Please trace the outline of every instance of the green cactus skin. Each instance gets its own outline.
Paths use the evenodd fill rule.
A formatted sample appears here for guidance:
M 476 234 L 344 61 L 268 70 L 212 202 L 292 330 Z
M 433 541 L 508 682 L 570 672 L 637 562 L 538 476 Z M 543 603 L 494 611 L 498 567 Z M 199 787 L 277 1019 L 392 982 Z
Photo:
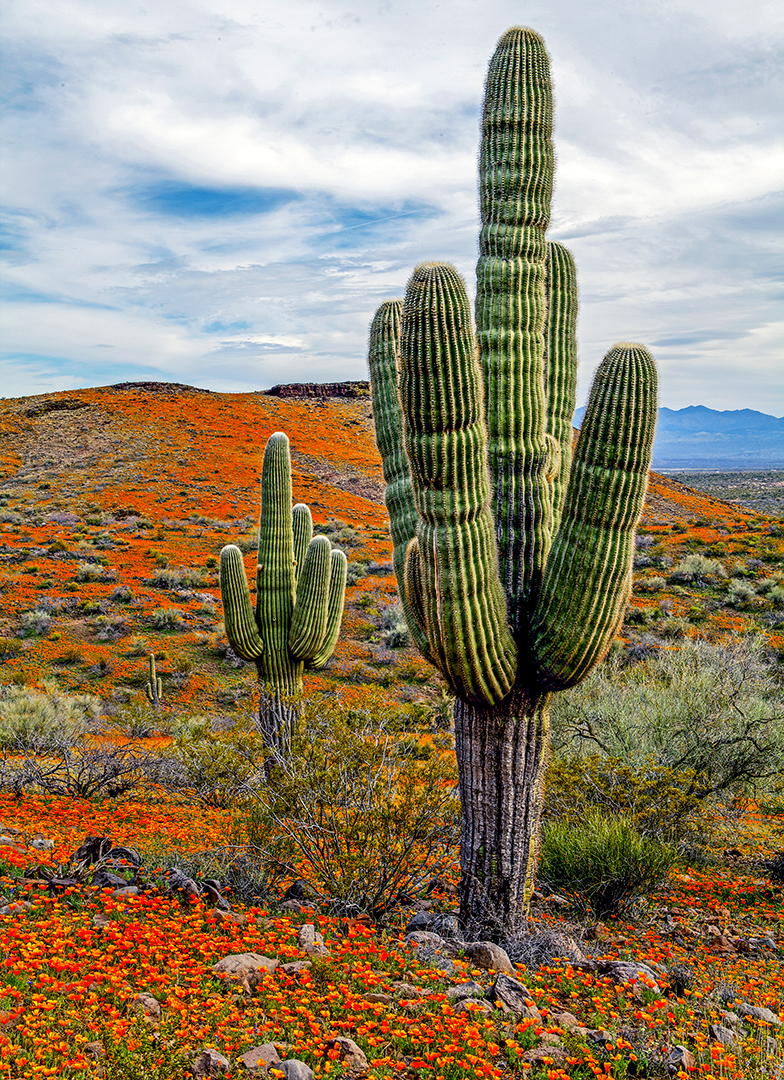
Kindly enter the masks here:
M 251 600 L 241 552 L 234 544 L 223 547 L 220 559 L 220 579 L 226 634 L 235 653 L 256 663 L 263 690 L 260 712 L 263 730 L 271 746 L 281 750 L 287 746 L 290 724 L 296 719 L 290 703 L 303 695 L 303 667 L 321 667 L 327 662 L 337 642 L 343 610 L 346 576 L 346 557 L 323 536 L 314 536 L 310 509 L 302 503 L 292 507 L 292 485 L 289 440 L 283 432 L 272 434 L 265 448 L 261 480 L 261 501 L 255 610 Z
M 148 664 L 149 663 L 150 680 L 145 685 L 145 689 L 148 700 L 153 704 L 156 709 L 160 708 L 160 705 L 163 694 L 162 680 L 158 677 L 156 672 L 155 655 L 150 653 Z
M 655 364 L 644 347 L 623 342 L 611 349 L 597 371 L 582 429 L 573 454 L 571 421 L 575 405 L 577 288 L 573 258 L 563 246 L 546 240 L 554 171 L 549 61 L 542 41 L 531 29 L 513 28 L 502 37 L 490 64 L 483 115 L 480 166 L 481 227 L 476 300 L 477 365 L 464 284 L 451 266 L 424 263 L 412 275 L 401 310 L 396 300 L 381 307 L 371 327 L 370 366 L 374 416 L 385 475 L 398 582 L 412 636 L 456 692 L 455 731 L 462 804 L 461 919 L 467 930 L 511 936 L 525 930 L 536 865 L 551 695 L 584 679 L 607 652 L 621 621 L 630 590 L 634 533 L 644 502 L 657 411 Z
M 483 410 L 482 374 L 476 359 L 469 303 L 464 283 L 453 267 L 425 263 L 414 271 L 407 288 L 404 307 L 399 390 L 403 416 L 404 444 L 417 516 L 417 536 L 408 545 L 407 560 L 417 560 L 410 587 L 405 590 L 410 607 L 423 600 L 423 625 L 432 657 L 456 694 L 479 704 L 504 698 L 515 682 L 516 648 L 507 624 L 505 599 L 499 581 Z

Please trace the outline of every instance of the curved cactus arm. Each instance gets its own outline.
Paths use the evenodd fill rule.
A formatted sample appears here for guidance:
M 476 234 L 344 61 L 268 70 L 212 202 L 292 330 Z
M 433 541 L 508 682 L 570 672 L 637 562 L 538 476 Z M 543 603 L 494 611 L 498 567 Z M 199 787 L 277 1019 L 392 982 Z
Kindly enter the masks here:
M 416 532 L 417 516 L 402 436 L 402 421 L 398 396 L 396 366 L 399 343 L 402 300 L 389 300 L 380 305 L 371 324 L 369 347 L 369 366 L 376 442 L 382 461 L 382 469 L 386 485 L 385 500 L 390 519 L 390 526 L 393 549 L 393 564 L 405 618 L 414 642 L 428 660 L 432 660 L 426 632 L 407 599 L 404 586 L 406 549 Z
M 552 471 L 552 534 L 556 533 L 559 524 L 569 477 L 572 452 L 572 422 L 576 403 L 577 359 L 576 327 L 578 307 L 576 272 L 573 256 L 566 248 L 556 242 L 548 242 L 546 270 L 547 334 L 545 342 L 545 370 L 547 401 L 547 431 L 557 443 Z
M 313 669 L 323 668 L 334 651 L 339 636 L 343 612 L 347 573 L 347 560 L 343 551 L 334 547 L 331 552 L 331 557 L 326 631 L 320 648 L 312 658 L 305 661 L 307 667 Z
M 259 632 L 251 600 L 241 550 L 234 545 L 227 545 L 222 550 L 220 556 L 220 584 L 226 632 L 230 645 L 236 654 L 247 660 L 256 660 L 264 654 L 265 647 Z
M 494 492 L 501 579 L 507 601 L 509 620 L 516 637 L 525 631 L 528 612 L 537 593 L 551 538 L 552 492 L 547 476 L 550 453 L 547 436 L 545 372 L 544 368 L 546 228 L 549 222 L 554 170 L 552 138 L 552 95 L 549 78 L 549 59 L 541 38 L 531 29 L 516 27 L 504 33 L 489 64 L 484 106 L 480 158 L 480 203 L 482 224 L 477 269 L 476 327 L 485 384 L 490 471 Z
M 308 546 L 297 587 L 296 598 L 288 638 L 288 648 L 291 655 L 299 661 L 317 654 L 326 634 L 331 564 L 331 544 L 327 536 L 316 536 Z
M 292 512 L 292 519 L 293 541 L 295 568 L 295 576 L 298 581 L 301 574 L 307 549 L 313 536 L 313 523 L 310 508 L 305 504 L 299 503 L 294 506 Z
M 404 442 L 417 514 L 417 544 L 426 634 L 437 664 L 454 691 L 466 699 L 482 704 L 495 704 L 508 694 L 515 680 L 516 648 L 506 621 L 506 605 L 499 578 L 483 410 L 482 375 L 477 362 L 466 285 L 453 267 L 442 264 L 423 264 L 416 268 L 407 286 L 401 330 L 399 384 Z
M 533 661 L 541 689 L 562 690 L 584 679 L 606 653 L 621 622 L 630 592 L 635 530 L 644 505 L 657 415 L 657 378 L 654 360 L 643 346 L 620 342 L 609 351 L 596 373 L 580 435 L 575 450 L 560 528 L 551 548 L 545 577 L 532 625 Z

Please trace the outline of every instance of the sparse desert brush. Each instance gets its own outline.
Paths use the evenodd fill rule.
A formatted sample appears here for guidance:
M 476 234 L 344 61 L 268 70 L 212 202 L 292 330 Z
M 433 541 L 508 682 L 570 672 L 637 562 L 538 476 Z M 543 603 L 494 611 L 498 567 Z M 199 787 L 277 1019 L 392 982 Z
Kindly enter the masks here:
M 45 681 L 41 689 L 22 686 L 0 686 L 0 746 L 26 751 L 45 752 L 54 746 L 74 742 L 94 725 L 100 714 L 100 699 L 90 694 L 68 695 L 54 681 Z

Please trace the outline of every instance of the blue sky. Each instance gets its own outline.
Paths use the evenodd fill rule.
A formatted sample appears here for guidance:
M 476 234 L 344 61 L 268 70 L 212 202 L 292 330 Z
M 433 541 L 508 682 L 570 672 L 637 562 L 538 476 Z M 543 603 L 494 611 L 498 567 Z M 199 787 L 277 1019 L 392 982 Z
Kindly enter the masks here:
M 483 78 L 496 40 L 509 25 L 533 25 L 549 45 L 555 86 L 557 177 L 550 236 L 567 244 L 576 256 L 580 285 L 580 401 L 603 354 L 617 340 L 640 340 L 651 348 L 661 367 L 661 404 L 784 413 L 780 272 L 782 204 L 781 59 L 784 29 L 772 3 L 758 1 L 742 10 L 735 0 L 444 0 L 411 4 L 403 0 L 167 0 L 152 6 L 111 0 L 8 0 L 3 14 L 6 160 L 2 172 L 3 394 L 15 396 L 139 379 L 173 380 L 224 391 L 251 391 L 283 382 L 366 378 L 366 328 L 380 300 L 401 295 L 412 266 L 424 259 L 451 260 L 473 288 L 477 245 L 476 159 Z

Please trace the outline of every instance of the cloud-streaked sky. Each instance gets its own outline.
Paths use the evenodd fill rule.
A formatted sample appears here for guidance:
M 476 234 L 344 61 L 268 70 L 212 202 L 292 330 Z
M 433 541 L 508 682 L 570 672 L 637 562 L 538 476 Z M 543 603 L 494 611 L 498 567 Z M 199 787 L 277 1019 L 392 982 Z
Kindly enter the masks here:
M 510 25 L 532 25 L 550 50 L 555 89 L 557 176 L 550 235 L 573 249 L 580 282 L 580 402 L 602 354 L 617 340 L 641 340 L 660 361 L 661 404 L 784 413 L 783 317 L 780 286 L 783 159 L 781 133 L 783 25 L 776 2 L 724 0 L 321 0 L 156 0 L 7 0 L 3 20 L 5 101 L 2 197 L 5 298 L 2 311 L 3 395 L 14 396 L 140 379 L 180 381 L 221 391 L 251 391 L 282 382 L 366 379 L 366 330 L 380 300 L 401 295 L 412 267 L 423 258 L 452 261 L 473 288 L 478 234 L 476 162 L 483 79 L 497 39 Z

